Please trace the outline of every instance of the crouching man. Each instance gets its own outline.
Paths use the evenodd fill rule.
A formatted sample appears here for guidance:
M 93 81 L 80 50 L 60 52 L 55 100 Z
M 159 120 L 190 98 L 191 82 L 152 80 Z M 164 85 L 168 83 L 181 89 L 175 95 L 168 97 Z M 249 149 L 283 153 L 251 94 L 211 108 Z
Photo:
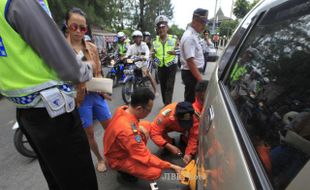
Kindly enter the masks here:
M 177 147 L 174 138 L 169 137 L 168 133 L 173 132 L 181 132 L 180 138 L 181 142 L 186 144 L 185 153 L 183 159 L 184 163 L 188 164 L 192 159 L 195 155 L 197 151 L 198 141 L 199 123 L 200 115 L 203 105 L 206 93 L 208 82 L 204 80 L 197 82 L 195 90 L 195 102 L 192 104 L 188 102 L 183 102 L 173 103 L 168 105 L 162 109 L 151 124 L 150 136 L 154 143 L 161 148 L 165 148 L 173 154 L 176 155 L 182 155 L 181 150 Z
M 104 147 L 104 155 L 110 168 L 118 170 L 122 177 L 133 182 L 138 178 L 151 181 L 158 179 L 161 175 L 163 169 L 172 169 L 179 173 L 182 169 L 181 167 L 162 160 L 152 154 L 146 146 L 146 135 L 148 127 L 140 127 L 139 119 L 145 118 L 151 111 L 153 106 L 154 95 L 148 88 L 141 88 L 135 90 L 131 98 L 131 103 L 127 106 L 122 106 L 118 108 L 111 120 L 105 132 L 103 141 Z

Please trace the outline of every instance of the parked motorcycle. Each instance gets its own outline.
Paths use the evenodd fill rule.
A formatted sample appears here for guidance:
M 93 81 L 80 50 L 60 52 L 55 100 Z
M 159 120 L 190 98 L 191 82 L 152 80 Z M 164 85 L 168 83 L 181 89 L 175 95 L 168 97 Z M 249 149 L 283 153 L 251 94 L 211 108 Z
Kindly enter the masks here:
M 36 158 L 37 157 L 36 154 L 30 145 L 29 142 L 24 134 L 21 130 L 18 123 L 16 121 L 12 128 L 15 131 L 14 136 L 14 145 L 17 151 L 22 155 L 26 157 L 32 158 Z

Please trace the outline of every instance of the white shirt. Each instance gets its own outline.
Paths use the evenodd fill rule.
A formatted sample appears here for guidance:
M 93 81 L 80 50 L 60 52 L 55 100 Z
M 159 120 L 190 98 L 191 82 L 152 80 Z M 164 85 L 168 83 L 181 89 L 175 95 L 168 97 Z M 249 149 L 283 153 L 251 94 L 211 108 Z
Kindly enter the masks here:
M 180 45 L 181 65 L 182 63 L 181 69 L 184 70 L 189 70 L 189 68 L 186 60 L 190 58 L 194 58 L 194 61 L 198 69 L 199 68 L 203 68 L 204 63 L 204 59 L 203 52 L 202 48 L 199 42 L 199 33 L 195 31 L 195 29 L 190 26 L 189 26 L 187 30 L 184 33 L 181 39 Z
M 141 44 L 139 46 L 136 44 L 131 45 L 128 50 L 126 54 L 126 57 L 131 56 L 142 56 L 147 59 L 148 61 L 149 57 L 150 52 L 148 47 L 146 43 L 145 42 L 141 42 Z M 143 67 L 148 67 L 147 62 L 147 61 L 140 61 L 135 63 L 138 67 L 142 68 Z

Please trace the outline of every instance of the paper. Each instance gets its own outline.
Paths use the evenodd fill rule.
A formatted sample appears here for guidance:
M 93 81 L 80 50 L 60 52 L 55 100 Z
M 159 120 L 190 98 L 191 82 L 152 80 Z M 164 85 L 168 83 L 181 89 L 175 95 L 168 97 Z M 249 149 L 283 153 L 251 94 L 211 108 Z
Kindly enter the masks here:
M 88 91 L 97 92 L 102 92 L 112 94 L 113 88 L 113 80 L 108 78 L 92 78 L 90 81 L 86 82 L 86 87 Z

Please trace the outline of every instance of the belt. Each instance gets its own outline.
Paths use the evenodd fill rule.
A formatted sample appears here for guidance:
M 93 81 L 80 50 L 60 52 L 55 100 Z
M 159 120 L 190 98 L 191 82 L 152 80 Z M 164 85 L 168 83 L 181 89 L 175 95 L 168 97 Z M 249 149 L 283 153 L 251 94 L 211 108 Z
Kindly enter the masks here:
M 36 92 L 25 96 L 19 97 L 7 97 L 8 100 L 14 103 L 23 107 L 37 107 L 35 108 L 45 107 L 42 101 L 40 101 L 40 92 Z M 65 84 L 57 86 L 58 89 L 68 93 L 73 92 L 73 90 L 74 90 L 72 86 Z M 55 87 L 54 85 L 53 87 Z M 45 88 L 44 90 L 46 90 Z

